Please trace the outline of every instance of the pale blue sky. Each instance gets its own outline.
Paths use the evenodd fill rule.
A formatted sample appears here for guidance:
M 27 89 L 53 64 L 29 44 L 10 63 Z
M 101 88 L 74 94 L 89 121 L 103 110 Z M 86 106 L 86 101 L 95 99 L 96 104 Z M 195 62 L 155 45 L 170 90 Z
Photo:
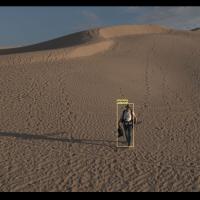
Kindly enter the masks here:
M 113 7 L 101 7 L 96 7 L 0 7 L 0 47 L 5 46 L 27 45 L 51 39 L 71 33 L 96 27 L 124 24 L 158 24 L 180 29 L 190 29 L 196 27 L 200 27 L 200 7 Z

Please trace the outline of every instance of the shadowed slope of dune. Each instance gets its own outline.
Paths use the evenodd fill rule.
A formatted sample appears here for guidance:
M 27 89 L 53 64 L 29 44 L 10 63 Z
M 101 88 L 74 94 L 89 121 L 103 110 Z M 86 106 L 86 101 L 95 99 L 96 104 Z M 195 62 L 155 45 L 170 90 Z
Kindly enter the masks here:
M 191 31 L 200 31 L 200 28 L 198 26 L 197 28 L 191 29 Z
M 72 34 L 62 37 L 44 42 L 37 44 L 33 44 L 33 45 L 15 48 L 7 49 L 0 49 L 0 55 L 6 55 L 10 54 L 23 53 L 30 52 L 47 50 L 63 48 L 70 47 L 87 43 L 92 41 L 98 38 L 98 29 L 94 29 L 89 31 L 84 31 Z

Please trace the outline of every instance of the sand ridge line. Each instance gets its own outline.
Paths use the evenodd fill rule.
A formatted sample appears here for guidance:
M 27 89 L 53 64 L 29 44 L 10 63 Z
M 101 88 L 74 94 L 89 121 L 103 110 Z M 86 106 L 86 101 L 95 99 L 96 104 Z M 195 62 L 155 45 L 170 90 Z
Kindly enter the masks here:
M 114 41 L 110 40 L 106 40 L 108 41 L 104 41 L 89 45 L 88 45 L 81 47 L 77 48 L 68 54 L 68 58 L 73 58 L 89 56 L 102 52 L 103 52 L 107 50 L 114 45 Z
M 158 33 L 166 33 L 170 31 L 171 29 L 164 27 L 163 27 L 156 25 L 123 25 L 119 26 L 107 27 L 99 29 L 99 35 L 104 38 L 107 39 L 113 38 L 126 36 L 131 35 L 145 34 Z
M 10 62 L 6 59 L 1 59 L 0 64 L 4 65 L 8 65 L 25 64 L 30 64 L 44 62 L 55 62 L 61 60 L 66 60 L 78 58 L 82 57 L 86 57 L 105 52 L 106 51 L 110 49 L 115 44 L 113 40 L 105 40 L 107 41 L 103 41 L 92 43 L 93 44 L 82 45 L 78 47 L 68 48 L 57 50 L 52 50 L 45 52 L 30 53 L 10 55 L 9 58 L 11 58 L 12 62 Z M 6 58 L 8 57 L 4 56 L 2 57 Z
M 141 34 L 162 33 L 169 33 L 174 30 L 169 28 L 160 26 L 158 25 L 120 25 L 122 26 L 102 27 L 96 28 L 79 32 L 70 34 L 68 35 L 53 39 L 43 42 L 35 44 L 24 46 L 9 47 L 5 48 L 6 47 L 0 47 L 0 55 L 6 55 L 33 52 L 31 53 L 36 52 L 50 50 L 54 50 L 64 48 L 69 48 L 81 45 L 86 45 L 89 43 L 98 41 L 102 39 L 108 39 L 120 37 L 124 36 Z

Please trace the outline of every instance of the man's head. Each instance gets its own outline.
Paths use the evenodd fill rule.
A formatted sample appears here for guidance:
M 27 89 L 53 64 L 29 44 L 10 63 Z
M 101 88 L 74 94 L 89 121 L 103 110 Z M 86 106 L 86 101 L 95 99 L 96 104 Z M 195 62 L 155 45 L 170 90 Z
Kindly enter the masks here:
M 131 110 L 131 108 L 129 104 L 128 103 L 125 107 L 125 108 L 127 111 Z

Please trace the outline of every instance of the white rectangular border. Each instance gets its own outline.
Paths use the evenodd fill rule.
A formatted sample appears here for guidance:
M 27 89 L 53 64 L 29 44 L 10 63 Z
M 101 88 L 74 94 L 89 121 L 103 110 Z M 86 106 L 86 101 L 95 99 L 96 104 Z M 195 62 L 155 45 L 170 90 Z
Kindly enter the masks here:
M 132 141 L 133 139 L 132 144 L 134 145 L 130 146 L 120 146 L 118 145 L 119 143 L 118 133 L 117 131 L 117 148 L 134 148 L 135 146 L 135 131 L 134 130 L 135 126 L 133 126 L 133 132 Z M 116 127 L 118 131 L 118 123 L 119 119 L 118 116 L 119 118 L 118 113 L 118 105 L 127 105 L 127 103 L 122 104 L 117 104 L 119 103 L 116 104 L 117 108 L 116 111 L 117 109 L 117 120 Z M 130 105 L 131 104 L 133 108 L 133 113 L 134 111 L 134 103 L 128 103 Z

